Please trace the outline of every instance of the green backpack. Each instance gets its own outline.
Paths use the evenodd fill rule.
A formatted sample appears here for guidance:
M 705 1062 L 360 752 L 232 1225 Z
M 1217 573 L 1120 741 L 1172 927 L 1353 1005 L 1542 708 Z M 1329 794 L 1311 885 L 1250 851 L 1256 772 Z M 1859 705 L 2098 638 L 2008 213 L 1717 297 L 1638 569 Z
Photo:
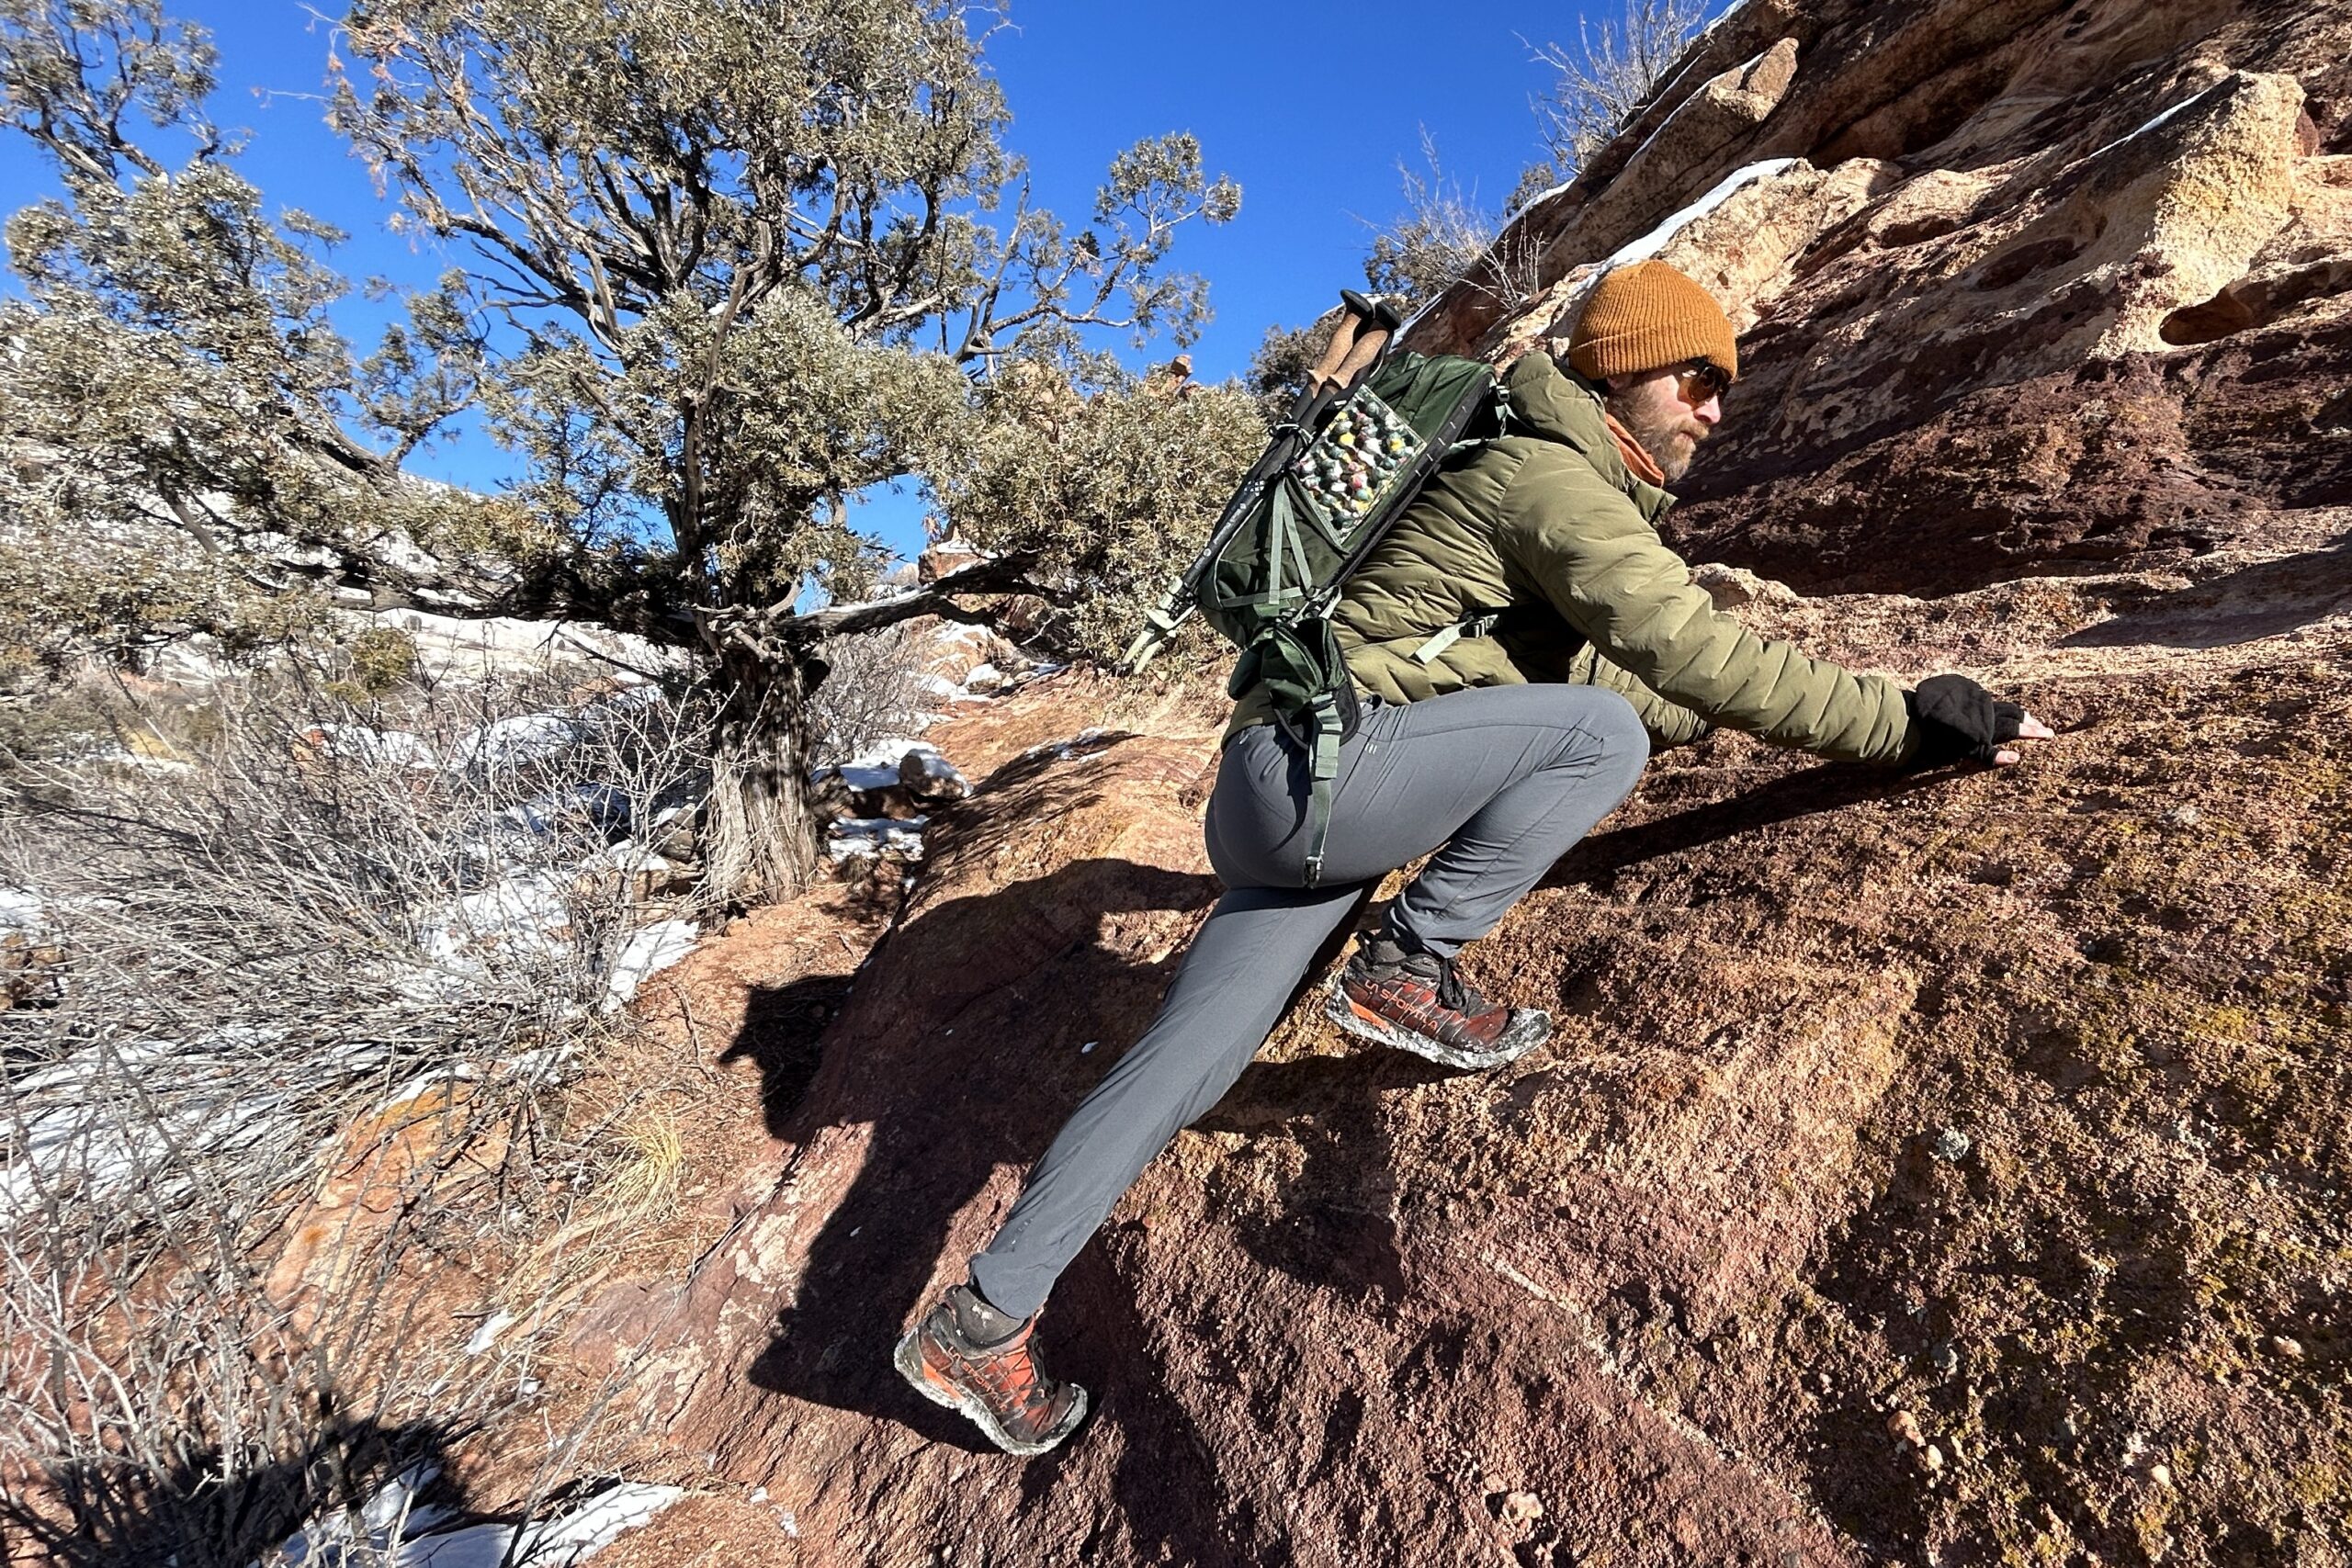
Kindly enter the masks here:
M 1358 723 L 1358 703 L 1329 618 L 1344 585 L 1451 451 L 1501 433 L 1508 420 L 1508 400 L 1490 367 L 1467 358 L 1385 352 L 1399 321 L 1394 307 L 1346 291 L 1343 322 L 1297 403 L 1226 505 L 1199 557 L 1170 585 L 1121 663 L 1138 671 L 1194 611 L 1240 652 L 1227 686 L 1236 699 L 1262 685 L 1272 699 L 1275 721 L 1311 760 L 1311 834 L 1304 874 L 1307 887 L 1319 882 L 1340 746 Z

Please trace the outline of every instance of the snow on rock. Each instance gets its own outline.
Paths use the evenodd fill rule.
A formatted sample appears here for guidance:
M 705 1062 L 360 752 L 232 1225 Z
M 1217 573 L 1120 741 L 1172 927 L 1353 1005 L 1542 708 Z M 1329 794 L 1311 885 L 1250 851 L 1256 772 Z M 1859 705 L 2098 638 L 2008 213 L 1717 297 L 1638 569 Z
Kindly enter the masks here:
M 419 672 L 435 681 L 480 682 L 508 674 L 547 671 L 566 665 L 590 665 L 607 676 L 648 680 L 683 671 L 687 658 L 682 650 L 663 648 L 628 633 L 580 624 L 507 617 L 469 618 L 404 610 L 368 614 L 345 613 L 345 621 L 356 627 L 383 627 L 405 633 L 416 646 Z
M 922 855 L 922 830 L 928 824 L 928 817 L 915 817 L 902 820 L 886 818 L 848 818 L 836 820 L 828 829 L 828 852 L 835 863 L 889 852 L 908 860 L 920 860 Z
M 152 678 L 185 687 L 209 687 L 227 678 L 234 670 L 217 637 L 202 633 L 193 633 L 167 643 L 153 650 L 144 662 L 144 672 Z
M 667 920 L 652 923 L 632 933 L 615 958 L 606 976 L 605 1007 L 616 1008 L 630 1000 L 646 979 L 684 959 L 692 950 L 700 934 L 691 921 Z
M 357 1512 L 330 1516 L 308 1526 L 252 1568 L 573 1568 L 629 1530 L 639 1527 L 686 1495 L 682 1487 L 636 1483 L 616 1483 L 561 1513 L 519 1525 L 502 1521 L 472 1522 L 418 1497 L 440 1473 L 435 1467 L 419 1466 L 389 1483 Z
M 813 770 L 812 780 L 837 774 L 849 788 L 861 791 L 885 788 L 901 782 L 905 761 L 910 754 L 924 753 L 946 762 L 933 745 L 912 739 L 893 737 L 881 739 L 844 762 Z
M 1666 218 L 1641 238 L 1634 240 L 1610 256 L 1594 274 L 1594 281 L 1615 268 L 1647 259 L 1665 248 L 1682 230 L 1722 205 L 1725 200 L 1748 185 L 1777 175 L 1803 162 L 1792 156 L 1758 161 L 1733 171 L 1696 201 Z
M 933 746 L 918 743 L 900 757 L 894 780 L 919 800 L 933 801 L 967 798 L 972 793 L 972 786 L 960 770 Z
M 870 790 L 883 788 L 898 782 L 899 773 L 895 763 L 886 765 L 852 762 L 834 767 L 816 769 L 812 777 L 820 778 L 831 774 L 839 776 L 846 786 L 854 790 Z
M 2104 143 L 2087 156 L 2095 159 L 2113 149 L 2159 128 L 2190 107 L 2214 96 L 2216 90 L 2230 85 L 2229 80 L 2225 78 L 2195 95 L 2161 111 L 2130 132 Z
M 466 733 L 452 748 L 450 766 L 461 768 L 518 767 L 550 758 L 581 739 L 579 721 L 558 714 L 534 714 L 498 720 Z

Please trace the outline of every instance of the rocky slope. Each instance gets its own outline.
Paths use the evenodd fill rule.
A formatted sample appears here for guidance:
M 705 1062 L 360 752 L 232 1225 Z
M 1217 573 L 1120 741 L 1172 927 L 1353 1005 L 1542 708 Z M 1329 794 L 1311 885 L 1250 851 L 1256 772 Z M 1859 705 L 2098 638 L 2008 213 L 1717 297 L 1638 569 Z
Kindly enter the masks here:
M 1722 601 L 1820 652 L 1907 676 L 1958 667 L 2019 695 L 2065 733 L 2013 773 L 1898 778 L 1815 764 L 1729 735 L 1657 760 L 1634 799 L 1473 953 L 1482 985 L 1563 1019 L 1548 1046 L 1498 1075 L 1457 1077 L 1339 1039 L 1302 1004 L 1227 1099 L 1151 1169 L 1066 1279 L 1045 1331 L 1056 1366 L 1094 1388 L 1101 1413 L 1065 1450 L 1029 1463 L 999 1455 L 894 1380 L 888 1346 L 1011 1202 L 1023 1167 L 1143 1022 L 1215 891 L 1196 836 L 1215 717 L 1193 709 L 1120 716 L 1121 695 L 1070 677 L 1037 683 L 943 747 L 979 788 L 936 816 L 908 904 L 850 987 L 734 965 L 731 1055 L 766 1066 L 770 1132 L 678 1270 L 608 1282 L 574 1336 L 592 1365 L 628 1366 L 643 1473 L 707 1489 L 606 1561 L 848 1563 L 2339 1564 L 2352 1560 L 2352 64 L 2346 6 L 1750 0 L 1710 33 L 1588 177 L 1519 218 L 1489 272 L 1427 312 L 1414 341 L 1504 356 L 1566 332 L 1596 257 L 1657 253 L 1715 287 L 1744 325 L 1745 377 L 1672 524 Z

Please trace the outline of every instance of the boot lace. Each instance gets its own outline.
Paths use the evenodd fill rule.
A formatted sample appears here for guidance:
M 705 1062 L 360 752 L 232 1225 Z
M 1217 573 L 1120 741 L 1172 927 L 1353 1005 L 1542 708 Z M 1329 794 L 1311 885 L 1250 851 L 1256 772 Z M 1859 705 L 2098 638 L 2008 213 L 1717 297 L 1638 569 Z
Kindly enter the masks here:
M 1455 959 L 1451 956 L 1439 957 L 1439 973 L 1435 994 L 1441 1006 L 1453 1012 L 1461 1013 L 1468 1011 L 1470 994 L 1458 975 Z
M 1024 1343 L 1016 1348 L 980 1361 L 976 1368 L 980 1382 L 1001 1400 L 1016 1410 L 1032 1411 L 1051 1399 Z

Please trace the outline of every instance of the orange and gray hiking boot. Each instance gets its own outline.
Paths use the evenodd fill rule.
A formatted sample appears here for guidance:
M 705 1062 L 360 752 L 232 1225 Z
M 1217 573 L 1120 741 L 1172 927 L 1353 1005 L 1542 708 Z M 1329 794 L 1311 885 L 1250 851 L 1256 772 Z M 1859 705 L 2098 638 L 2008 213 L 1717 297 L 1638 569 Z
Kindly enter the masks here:
M 1082 1386 L 1046 1378 L 1029 1349 L 1036 1319 L 1021 1322 L 995 1310 L 967 1285 L 957 1285 L 899 1343 L 893 1359 L 899 1372 L 927 1399 L 967 1415 L 1004 1451 L 1025 1456 L 1044 1453 L 1063 1440 L 1083 1419 L 1089 1401 Z
M 1343 1030 L 1455 1068 L 1480 1071 L 1510 1062 L 1546 1040 L 1552 1028 L 1548 1015 L 1540 1010 L 1514 1009 L 1491 1002 L 1460 979 L 1452 958 L 1407 948 L 1382 936 L 1365 940 L 1332 984 L 1326 1014 Z

